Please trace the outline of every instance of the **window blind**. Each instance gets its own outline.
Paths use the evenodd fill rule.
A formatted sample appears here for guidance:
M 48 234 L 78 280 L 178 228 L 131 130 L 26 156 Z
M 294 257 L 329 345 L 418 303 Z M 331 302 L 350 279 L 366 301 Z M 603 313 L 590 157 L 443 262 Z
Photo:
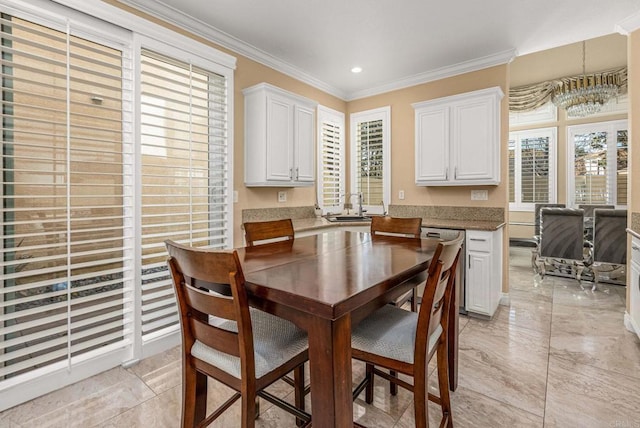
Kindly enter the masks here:
M 533 210 L 536 203 L 554 203 L 556 195 L 555 187 L 556 183 L 555 162 L 556 152 L 556 128 L 540 128 L 536 129 L 511 132 L 509 136 L 509 196 L 510 210 Z
M 127 347 L 131 341 L 131 308 L 133 275 L 132 160 L 131 52 L 75 36 L 72 23 L 62 31 L 3 14 L 1 19 L 2 55 L 3 204 L 1 314 L 0 379 L 4 380 L 36 370 L 59 368 L 88 357 Z
M 607 181 L 607 132 L 602 131 L 577 134 L 574 139 L 575 149 L 574 155 L 575 204 L 607 204 L 610 199 L 610 190 Z
M 227 82 L 225 77 L 148 50 L 143 50 L 141 62 L 141 85 L 142 219 L 142 337 L 144 342 L 178 329 L 178 316 L 174 293 L 167 268 L 164 241 L 169 239 L 189 245 L 216 248 L 228 248 L 227 230 L 230 226 L 227 213 L 229 176 L 227 136 Z
M 321 167 L 321 172 L 318 177 L 321 177 L 321 204 L 325 212 L 340 212 L 342 208 L 343 196 L 345 192 L 344 187 L 344 152 L 343 148 L 344 136 L 344 120 L 340 121 L 330 118 L 324 118 L 321 110 L 320 113 L 320 129 L 321 153 L 320 157 Z
M 366 205 L 380 205 L 383 199 L 383 120 L 376 120 L 360 122 L 357 124 L 356 143 L 356 175 L 355 192 L 363 194 L 363 203 Z
M 508 194 L 508 198 L 509 203 L 515 203 L 516 172 L 516 150 L 517 146 L 515 140 L 510 139 L 508 145 L 508 175 L 509 183 Z
M 520 201 L 524 203 L 545 203 L 549 202 L 550 198 L 549 192 L 550 186 L 549 168 L 550 164 L 550 151 L 549 137 L 525 137 L 520 140 L 520 177 L 521 186 Z

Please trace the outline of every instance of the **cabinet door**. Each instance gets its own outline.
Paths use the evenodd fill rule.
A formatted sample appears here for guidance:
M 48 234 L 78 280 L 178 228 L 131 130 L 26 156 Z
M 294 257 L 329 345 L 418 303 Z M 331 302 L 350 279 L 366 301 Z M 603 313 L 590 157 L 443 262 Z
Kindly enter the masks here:
M 629 304 L 629 314 L 631 318 L 632 326 L 638 336 L 640 337 L 640 242 L 633 238 L 632 243 L 632 256 L 630 277 Z
M 295 156 L 294 167 L 294 180 L 300 182 L 313 182 L 315 175 L 315 167 L 314 122 L 314 110 L 306 107 L 295 106 L 295 125 L 294 152 Z
M 266 140 L 266 179 L 277 181 L 291 181 L 293 173 L 293 133 L 294 127 L 293 120 L 294 116 L 293 111 L 293 105 L 289 100 L 273 95 L 267 95 Z
M 434 107 L 433 107 L 417 110 L 416 109 L 415 126 L 416 137 L 415 158 L 416 183 L 421 184 L 436 181 L 447 181 L 450 175 L 449 168 L 449 108 L 445 106 Z
M 492 287 L 490 286 L 491 260 L 491 255 L 488 253 L 469 251 L 468 256 L 466 287 L 466 308 L 468 311 L 491 316 L 491 299 Z
M 500 181 L 497 173 L 499 157 L 499 130 L 496 124 L 496 102 L 494 97 L 482 97 L 478 99 L 471 99 L 455 104 L 452 108 L 452 148 L 453 166 L 452 179 L 458 181 L 480 181 L 484 184 L 496 184 Z

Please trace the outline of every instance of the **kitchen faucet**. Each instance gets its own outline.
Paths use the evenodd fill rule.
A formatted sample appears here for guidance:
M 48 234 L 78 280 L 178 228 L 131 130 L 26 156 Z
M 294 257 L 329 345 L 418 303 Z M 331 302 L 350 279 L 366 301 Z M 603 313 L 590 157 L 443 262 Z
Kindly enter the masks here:
M 349 200 L 352 196 L 357 195 L 358 197 L 358 216 L 361 217 L 362 217 L 364 212 L 366 212 L 367 211 L 363 210 L 363 196 L 362 192 L 358 192 L 360 193 L 353 193 L 349 194 Z

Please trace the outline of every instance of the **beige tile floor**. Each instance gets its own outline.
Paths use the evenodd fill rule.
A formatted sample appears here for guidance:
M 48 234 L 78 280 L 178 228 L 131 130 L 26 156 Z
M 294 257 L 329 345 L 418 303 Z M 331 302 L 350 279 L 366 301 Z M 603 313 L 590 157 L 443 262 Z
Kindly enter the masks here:
M 625 288 L 606 284 L 594 293 L 580 288 L 574 280 L 547 276 L 544 281 L 530 273 L 528 249 L 511 248 L 510 306 L 501 306 L 492 321 L 462 317 L 461 322 L 459 387 L 452 396 L 455 427 L 585 427 L 640 428 L 640 340 L 624 328 Z M 0 427 L 178 427 L 180 416 L 180 369 L 178 348 L 145 360 L 130 369 L 117 368 L 0 413 Z M 396 397 L 388 395 L 388 386 L 378 381 L 373 405 L 366 405 L 361 398 L 354 403 L 354 418 L 367 427 L 414 427 L 412 395 L 402 389 Z M 293 417 L 263 401 L 258 427 L 295 427 Z M 233 427 L 238 425 L 239 407 L 236 403 L 213 427 Z M 227 388 L 211 381 L 210 405 L 219 404 L 231 394 Z M 292 395 L 288 386 L 279 381 L 270 388 L 272 392 L 284 397 Z M 435 425 L 439 420 L 438 407 L 430 403 L 430 418 Z M 354 378 L 360 379 L 363 366 L 355 364 Z

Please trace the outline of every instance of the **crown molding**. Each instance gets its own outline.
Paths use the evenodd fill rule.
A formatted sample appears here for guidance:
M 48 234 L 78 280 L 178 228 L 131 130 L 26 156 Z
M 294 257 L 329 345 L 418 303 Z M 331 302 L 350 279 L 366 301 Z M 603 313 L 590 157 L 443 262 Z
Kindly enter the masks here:
M 346 93 L 304 72 L 290 64 L 277 58 L 206 23 L 159 1 L 151 0 L 119 0 L 119 2 L 186 30 L 193 34 L 201 37 L 243 56 L 267 66 L 343 100 L 347 97 Z
M 401 89 L 442 79 L 487 68 L 494 66 L 510 63 L 516 56 L 516 49 L 512 49 L 479 58 L 421 73 L 381 85 L 368 89 L 351 93 L 345 101 L 352 101 L 358 99 L 376 95 L 395 90 Z
M 639 28 L 640 28 L 640 12 L 638 12 L 624 19 L 615 25 L 615 30 L 619 33 L 624 35 L 628 35 Z
M 347 92 L 334 87 L 320 80 L 284 61 L 272 55 L 222 31 L 204 22 L 159 1 L 153 0 L 117 0 L 121 3 L 184 29 L 232 51 L 287 75 L 345 101 L 350 101 L 416 85 L 511 62 L 516 57 L 516 50 L 512 49 L 472 60 L 440 68 L 393 81 L 371 88 L 359 91 Z

